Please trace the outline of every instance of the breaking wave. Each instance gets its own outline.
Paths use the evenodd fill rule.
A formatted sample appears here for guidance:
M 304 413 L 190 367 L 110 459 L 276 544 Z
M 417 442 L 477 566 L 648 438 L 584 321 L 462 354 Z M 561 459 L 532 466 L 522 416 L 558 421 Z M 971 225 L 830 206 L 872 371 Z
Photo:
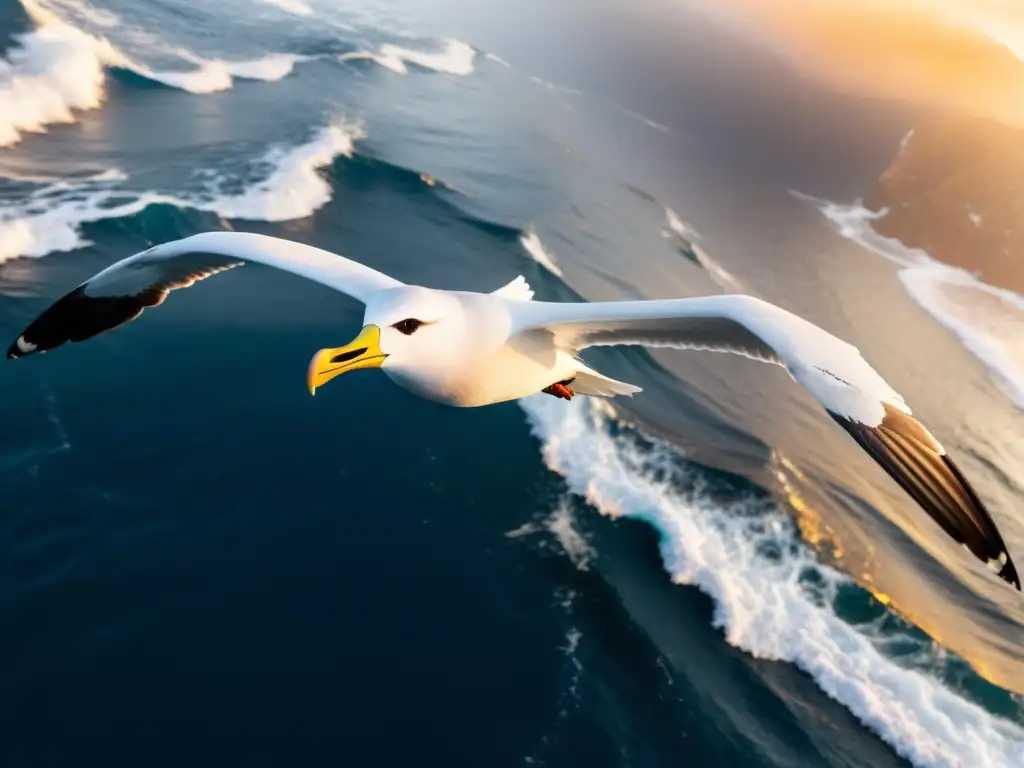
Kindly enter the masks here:
M 10 146 L 20 141 L 24 132 L 43 132 L 48 124 L 74 123 L 74 110 L 96 109 L 103 102 L 105 81 L 104 62 L 117 55 L 113 48 L 71 26 L 57 23 L 16 37 L 17 43 L 0 62 L 0 146 Z
M 984 283 L 968 271 L 938 262 L 922 250 L 908 248 L 898 241 L 878 234 L 870 224 L 883 213 L 872 212 L 859 203 L 845 205 L 794 193 L 798 197 L 815 205 L 835 226 L 840 234 L 901 267 L 899 277 L 912 298 L 935 319 L 955 335 L 969 352 L 982 362 L 994 380 L 1020 408 L 1024 410 L 1024 297 L 1014 292 Z
M 664 235 L 676 240 L 683 255 L 704 269 L 719 287 L 728 290 L 737 290 L 740 286 L 739 281 L 726 270 L 717 264 L 695 241 L 701 235 L 691 226 L 683 222 L 672 209 L 665 207 L 667 230 L 663 230 Z
M 284 221 L 302 218 L 311 214 L 329 201 L 332 195 L 331 185 L 318 171 L 340 156 L 351 157 L 355 150 L 355 142 L 365 137 L 363 130 L 358 124 L 336 123 L 320 130 L 308 143 L 295 147 L 275 146 L 255 162 L 257 166 L 268 166 L 272 169 L 265 179 L 239 193 L 222 194 L 217 189 L 219 185 L 215 179 L 208 195 L 186 199 L 180 205 L 213 212 L 228 218 L 270 221 Z M 233 179 L 221 179 L 229 184 Z
M 296 64 L 308 58 L 300 55 L 277 53 L 259 59 L 243 61 L 207 60 L 196 56 L 190 52 L 178 50 L 180 57 L 196 66 L 192 70 L 157 71 L 124 57 L 112 65 L 127 69 L 144 78 L 175 88 L 196 94 L 206 94 L 227 90 L 233 87 L 235 79 L 257 80 L 267 82 L 278 81 L 290 74 Z
M 404 74 L 408 72 L 408 63 L 420 68 L 444 73 L 462 76 L 468 75 L 474 72 L 475 48 L 459 40 L 449 39 L 442 42 L 440 50 L 426 51 L 406 48 L 391 44 L 383 44 L 375 51 L 368 52 L 360 51 L 344 54 L 339 57 L 340 61 L 370 60 L 397 73 Z
M 553 255 L 548 252 L 534 229 L 520 235 L 520 243 L 532 259 L 554 275 L 559 277 L 563 274 Z
M 793 663 L 810 675 L 821 689 L 844 706 L 914 765 L 930 768 L 1009 768 L 1024 764 L 1024 726 L 999 718 L 953 691 L 925 671 L 899 664 L 884 653 L 886 642 L 871 625 L 854 625 L 841 618 L 835 607 L 839 591 L 854 589 L 847 577 L 816 561 L 810 548 L 801 541 L 791 520 L 766 499 L 739 499 L 724 506 L 704 491 L 703 470 L 684 461 L 669 445 L 646 438 L 615 423 L 609 406 L 578 400 L 566 404 L 540 395 L 520 402 L 537 437 L 547 466 L 564 477 L 570 489 L 607 516 L 641 519 L 659 530 L 663 563 L 674 583 L 694 585 L 714 599 L 714 625 L 722 629 L 728 642 L 754 656 Z
M 223 192 L 223 188 L 236 183 L 237 179 L 220 177 L 209 180 L 204 190 L 186 195 L 148 191 L 141 192 L 124 189 L 126 178 L 118 172 L 112 171 L 75 182 L 60 181 L 38 188 L 19 203 L 0 207 L 0 263 L 16 257 L 40 257 L 53 252 L 67 252 L 90 244 L 81 236 L 80 227 L 86 223 L 136 214 L 154 203 L 212 212 L 228 218 L 271 221 L 281 221 L 304 218 L 331 200 L 331 187 L 318 171 L 340 156 L 350 157 L 354 152 L 355 144 L 364 134 L 358 125 L 339 122 L 323 128 L 307 143 L 293 147 L 276 146 L 255 161 L 253 166 L 271 168 L 262 180 L 239 192 Z
M 298 15 L 309 15 L 313 13 L 313 10 L 305 0 L 259 0 L 265 4 L 276 7 L 287 12 Z
M 20 141 L 25 133 L 44 132 L 48 125 L 75 122 L 75 111 L 97 109 L 104 101 L 107 70 L 116 68 L 131 71 L 144 78 L 196 94 L 213 93 L 231 88 L 235 79 L 274 81 L 287 77 L 296 64 L 308 57 L 277 53 L 251 61 L 206 60 L 184 49 L 174 49 L 173 53 L 193 68 L 179 71 L 159 71 L 132 59 L 106 39 L 84 32 L 33 0 L 21 0 L 37 29 L 15 37 L 16 44 L 0 60 L 0 147 L 10 146 Z M 85 14 L 98 26 L 115 27 L 118 17 L 76 4 L 76 13 Z

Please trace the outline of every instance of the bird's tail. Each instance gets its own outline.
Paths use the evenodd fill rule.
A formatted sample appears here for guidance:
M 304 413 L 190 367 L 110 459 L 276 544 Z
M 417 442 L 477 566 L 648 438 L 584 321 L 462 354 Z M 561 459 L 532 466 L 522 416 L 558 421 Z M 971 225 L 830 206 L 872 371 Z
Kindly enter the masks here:
M 613 397 L 619 395 L 626 395 L 631 396 L 643 390 L 639 387 L 609 378 L 581 364 L 570 387 L 578 394 L 601 397 Z

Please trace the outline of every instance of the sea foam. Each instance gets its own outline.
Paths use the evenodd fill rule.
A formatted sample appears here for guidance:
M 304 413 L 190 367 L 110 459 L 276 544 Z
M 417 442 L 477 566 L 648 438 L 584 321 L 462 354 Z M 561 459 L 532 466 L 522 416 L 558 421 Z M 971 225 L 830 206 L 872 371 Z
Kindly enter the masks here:
M 273 6 L 290 13 L 298 15 L 309 15 L 313 13 L 313 9 L 303 0 L 261 0 L 264 4 Z
M 104 99 L 104 59 L 114 57 L 115 51 L 101 41 L 65 24 L 54 23 L 27 34 L 16 36 L 16 43 L 0 61 L 0 146 L 9 146 L 20 141 L 24 132 L 42 132 L 50 124 L 74 122 L 74 110 L 96 109 Z
M 840 234 L 901 267 L 899 278 L 914 301 L 957 337 L 967 350 L 984 364 L 994 380 L 1020 408 L 1024 410 L 1024 296 L 983 282 L 966 270 L 944 264 L 933 259 L 923 250 L 909 248 L 876 232 L 871 224 L 884 213 L 870 211 L 860 203 L 840 204 L 795 193 L 797 197 L 813 204 L 834 224 Z
M 0 206 L 0 263 L 16 257 L 40 257 L 52 252 L 68 251 L 89 244 L 80 236 L 79 227 L 84 223 L 115 216 L 131 215 L 144 207 L 134 195 L 113 206 L 109 205 L 117 185 L 125 179 L 118 171 L 111 171 L 94 177 L 74 182 L 60 181 L 47 184 L 32 192 L 20 204 Z
M 89 245 L 80 232 L 81 224 L 137 214 L 153 203 L 212 212 L 227 218 L 273 221 L 297 219 L 310 215 L 331 199 L 331 187 L 318 171 L 339 156 L 352 156 L 356 141 L 364 135 L 359 125 L 339 121 L 320 130 L 306 143 L 296 146 L 276 145 L 255 161 L 257 166 L 271 169 L 263 179 L 241 192 L 221 193 L 219 189 L 235 181 L 228 178 L 213 179 L 205 190 L 196 193 L 180 194 L 124 189 L 125 177 L 117 171 L 111 171 L 75 182 L 61 181 L 40 186 L 19 204 L 0 206 L 0 263 L 16 257 L 40 257 L 49 253 L 69 251 Z
M 179 71 L 159 71 L 135 60 L 106 39 L 81 30 L 35 0 L 21 0 L 37 29 L 15 37 L 15 44 L 0 60 L 0 147 L 13 145 L 22 139 L 25 132 L 44 132 L 48 125 L 75 122 L 75 111 L 98 109 L 105 97 L 106 69 L 117 68 L 131 71 L 142 77 L 196 94 L 213 93 L 231 88 L 235 79 L 274 81 L 287 76 L 297 64 L 308 57 L 277 53 L 254 60 L 233 62 L 216 59 L 207 60 L 181 48 L 172 51 L 192 68 Z M 120 23 L 117 17 L 76 3 L 71 9 L 78 16 L 92 20 L 93 25 L 114 28 Z
M 545 247 L 535 230 L 531 229 L 520 236 L 520 242 L 523 247 L 531 258 L 555 276 L 561 277 L 563 274 L 555 258 Z
M 367 52 L 361 51 L 344 54 L 339 57 L 340 61 L 361 60 L 371 60 L 384 67 L 400 74 L 406 74 L 408 70 L 407 64 L 412 64 L 421 68 L 449 74 L 464 76 L 474 72 L 474 59 L 477 51 L 471 46 L 458 40 L 450 39 L 442 41 L 440 50 L 426 51 L 407 48 L 391 44 L 383 44 L 375 51 Z
M 734 291 L 740 289 L 740 283 L 733 275 L 723 268 L 709 256 L 705 250 L 694 241 L 701 236 L 692 226 L 682 221 L 676 212 L 666 206 L 665 212 L 668 229 L 663 231 L 666 236 L 675 238 L 690 257 L 704 269 L 718 286 L 726 290 Z
M 216 194 L 184 200 L 181 205 L 210 211 L 228 218 L 274 221 L 282 221 L 302 218 L 311 214 L 329 201 L 332 193 L 331 186 L 319 171 L 340 156 L 351 157 L 355 149 L 355 142 L 365 136 L 359 124 L 338 122 L 318 131 L 310 141 L 300 146 L 276 146 L 255 162 L 260 166 L 268 166 L 273 169 L 266 178 L 238 194 Z
M 122 56 L 115 65 L 130 70 L 143 77 L 171 87 L 197 94 L 206 94 L 227 90 L 233 87 L 235 78 L 270 82 L 281 80 L 292 72 L 296 64 L 309 58 L 293 54 L 272 54 L 258 59 L 232 62 L 218 59 L 209 60 L 198 57 L 190 52 L 178 49 L 177 53 L 183 59 L 193 64 L 193 69 L 177 71 L 157 71 Z
M 822 690 L 845 707 L 914 765 L 929 768 L 1013 768 L 1024 764 L 1024 727 L 996 717 L 961 697 L 924 672 L 899 666 L 876 647 L 874 638 L 838 617 L 829 598 L 848 578 L 816 561 L 810 549 L 800 541 L 793 523 L 778 508 L 761 501 L 739 501 L 725 508 L 700 491 L 700 468 L 685 465 L 668 444 L 640 439 L 623 430 L 613 430 L 610 409 L 580 399 L 567 404 L 540 395 L 521 401 L 535 436 L 539 437 L 546 466 L 565 477 L 569 489 L 606 515 L 643 520 L 660 531 L 663 564 L 674 582 L 696 586 L 714 600 L 713 624 L 724 631 L 727 641 L 754 656 L 793 663 L 810 675 Z

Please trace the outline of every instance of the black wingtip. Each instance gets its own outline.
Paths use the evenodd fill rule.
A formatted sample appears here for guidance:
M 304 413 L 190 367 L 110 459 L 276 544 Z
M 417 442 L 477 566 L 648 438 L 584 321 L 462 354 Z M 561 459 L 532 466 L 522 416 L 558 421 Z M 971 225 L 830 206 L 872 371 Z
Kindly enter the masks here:
M 990 514 L 968 481 L 926 429 L 910 415 L 886 405 L 884 421 L 873 427 L 830 412 L 832 416 L 872 457 L 927 513 L 947 534 L 966 547 L 1001 578 L 1021 591 L 1019 576 L 1005 544 Z
M 999 551 L 997 557 L 989 562 L 993 565 L 992 570 L 1001 578 L 1016 587 L 1018 591 L 1022 591 L 1021 584 L 1016 568 L 1003 540 L 990 515 L 973 488 L 956 465 L 948 455 L 943 454 L 941 458 L 946 468 L 959 484 L 961 490 L 968 500 L 971 506 L 977 509 L 981 516 L 980 521 L 986 524 L 990 529 L 986 534 L 988 539 Z
M 29 325 L 7 350 L 7 359 L 14 359 L 56 348 L 64 343 L 84 341 L 102 332 L 124 324 L 138 317 L 145 308 L 159 304 L 166 296 L 166 290 L 159 288 L 148 289 L 136 295 L 124 296 L 91 296 L 85 293 L 84 286 L 80 286 L 54 303 Z
M 23 333 L 9 347 L 6 354 L 7 359 L 17 359 L 37 351 L 36 346 L 28 341 Z
M 1006 562 L 998 573 L 1000 577 L 1017 588 L 1018 591 L 1022 591 L 1021 583 L 1015 566 L 1007 553 L 1007 557 Z

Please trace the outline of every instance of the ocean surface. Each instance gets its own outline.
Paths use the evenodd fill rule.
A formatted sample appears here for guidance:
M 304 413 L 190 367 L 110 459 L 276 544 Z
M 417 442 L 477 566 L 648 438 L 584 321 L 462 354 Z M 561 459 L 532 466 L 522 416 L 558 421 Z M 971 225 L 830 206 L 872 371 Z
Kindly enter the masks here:
M 297 277 L 254 266 L 206 280 L 123 328 L 43 356 L 0 364 L 0 761 L 5 767 L 297 765 L 925 767 L 1012 768 L 1024 765 L 1024 600 L 942 532 L 781 370 L 741 358 L 692 352 L 607 349 L 585 356 L 607 374 L 645 388 L 635 399 L 562 401 L 546 396 L 479 409 L 449 409 L 414 398 L 372 371 L 347 376 L 310 398 L 304 371 L 315 350 L 347 342 L 360 325 L 362 305 Z M 542 300 L 607 300 L 747 292 L 799 313 L 859 347 L 945 445 L 984 498 L 1019 564 L 1024 550 L 1024 298 L 874 234 L 861 200 L 926 108 L 830 88 L 732 31 L 693 2 L 286 0 L 0 0 L 0 335 L 9 341 L 46 306 L 102 267 L 154 244 L 209 230 L 257 231 L 321 246 L 422 286 L 491 291 L 522 274 Z

